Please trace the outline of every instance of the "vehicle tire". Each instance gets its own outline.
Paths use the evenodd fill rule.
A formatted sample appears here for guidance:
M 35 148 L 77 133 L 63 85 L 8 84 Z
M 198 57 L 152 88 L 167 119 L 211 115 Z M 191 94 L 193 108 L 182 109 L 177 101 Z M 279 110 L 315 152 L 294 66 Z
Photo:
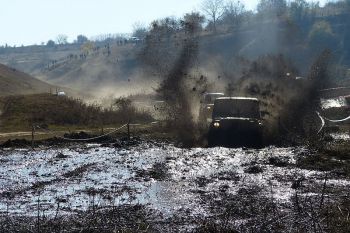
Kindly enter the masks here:
M 208 147 L 214 147 L 218 146 L 217 136 L 216 132 L 215 134 L 212 130 L 209 130 L 207 140 L 208 138 Z
M 262 148 L 264 145 L 263 140 L 264 142 L 263 137 L 263 136 L 262 132 L 257 132 L 254 136 L 255 140 L 254 138 L 254 145 L 253 143 L 252 147 L 257 148 Z

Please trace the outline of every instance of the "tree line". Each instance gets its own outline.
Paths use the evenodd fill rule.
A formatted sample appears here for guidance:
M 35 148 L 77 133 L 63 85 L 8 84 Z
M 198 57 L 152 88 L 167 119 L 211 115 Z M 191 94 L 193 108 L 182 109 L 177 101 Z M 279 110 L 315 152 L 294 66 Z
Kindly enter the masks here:
M 288 57 L 302 65 L 307 64 L 312 58 L 316 56 L 325 49 L 329 49 L 337 63 L 350 65 L 350 45 L 346 42 L 350 40 L 350 0 L 330 2 L 321 7 L 318 2 L 311 2 L 303 0 L 294 0 L 290 1 L 282 0 L 260 0 L 255 11 L 247 10 L 243 2 L 238 0 L 203 0 L 201 6 L 201 11 L 188 13 L 180 18 L 169 17 L 153 21 L 149 27 L 137 27 L 134 32 L 141 32 L 144 39 L 144 50 L 140 57 L 149 65 L 154 65 L 157 74 L 166 73 L 172 66 L 188 29 L 188 27 L 193 27 L 197 36 L 229 35 L 233 38 L 230 44 L 235 43 L 234 36 L 238 37 L 245 32 L 256 32 L 264 28 L 278 34 L 276 43 L 283 47 L 283 53 Z M 264 31 L 259 34 L 263 35 Z

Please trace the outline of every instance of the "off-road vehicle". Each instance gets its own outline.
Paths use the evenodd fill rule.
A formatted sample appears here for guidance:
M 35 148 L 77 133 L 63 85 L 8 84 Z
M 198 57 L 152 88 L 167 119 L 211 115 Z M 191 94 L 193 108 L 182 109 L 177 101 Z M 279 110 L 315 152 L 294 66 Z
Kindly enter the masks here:
M 207 122 L 210 123 L 211 121 L 211 120 L 213 109 L 215 99 L 222 97 L 226 96 L 225 95 L 224 93 L 206 93 L 202 96 L 200 108 L 199 117 L 200 122 L 207 124 Z
M 238 146 L 259 147 L 262 145 L 263 129 L 263 122 L 261 117 L 259 100 L 255 98 L 239 97 L 222 97 L 215 100 L 213 108 L 212 121 L 209 128 L 208 137 L 208 146 L 225 146 L 234 147 Z

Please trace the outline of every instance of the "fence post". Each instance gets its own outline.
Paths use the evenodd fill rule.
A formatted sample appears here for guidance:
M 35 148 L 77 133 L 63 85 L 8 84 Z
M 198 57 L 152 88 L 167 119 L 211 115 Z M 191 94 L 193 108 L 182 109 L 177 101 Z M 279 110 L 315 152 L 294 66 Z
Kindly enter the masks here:
M 129 139 L 130 141 L 130 121 L 128 121 L 127 126 L 128 141 Z
M 33 150 L 34 148 L 34 141 L 35 131 L 35 127 L 36 126 L 32 125 L 32 129 L 31 142 L 31 146 Z

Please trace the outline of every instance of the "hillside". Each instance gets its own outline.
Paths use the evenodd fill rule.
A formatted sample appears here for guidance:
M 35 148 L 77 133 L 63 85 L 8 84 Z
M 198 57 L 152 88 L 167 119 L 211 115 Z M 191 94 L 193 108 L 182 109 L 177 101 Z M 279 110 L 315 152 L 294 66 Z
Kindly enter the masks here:
M 26 46 L 13 48 L 9 48 L 5 49 L 0 47 L 0 63 L 15 68 L 31 75 L 35 77 L 50 65 L 54 61 L 59 61 L 67 57 L 73 53 L 79 53 L 80 47 L 76 45 L 64 45 L 52 47 L 37 45 L 32 45 L 30 46 Z
M 147 67 L 139 56 L 145 49 L 145 43 L 137 44 L 125 44 L 121 45 L 116 42 L 111 42 L 104 45 L 99 45 L 95 44 L 93 48 L 89 50 L 76 50 L 76 47 L 70 47 L 71 56 L 65 56 L 52 63 L 46 67 L 42 64 L 42 69 L 33 71 L 39 79 L 56 85 L 68 87 L 87 93 L 91 93 L 97 96 L 136 94 L 133 92 L 149 92 L 158 87 L 159 73 L 152 71 L 148 72 Z M 231 70 L 238 56 L 246 57 L 248 59 L 254 59 L 267 53 L 286 53 L 286 48 L 284 43 L 276 44 L 276 40 L 284 40 L 286 29 L 282 30 L 275 30 L 279 26 L 275 25 L 271 30 L 271 23 L 263 25 L 259 25 L 232 33 L 221 33 L 217 35 L 202 33 L 198 39 L 200 51 L 197 62 L 197 71 L 213 80 L 217 77 L 232 76 L 233 72 Z M 168 47 L 160 42 L 150 49 L 153 51 L 160 50 L 156 57 L 151 54 L 153 58 L 157 59 L 156 63 L 164 63 L 162 70 L 166 70 L 174 64 L 174 58 L 180 47 Z M 47 52 L 50 56 L 63 55 L 63 49 L 69 49 L 57 47 L 56 51 L 48 48 Z M 265 29 L 269 29 L 273 32 L 267 33 Z M 40 53 L 44 53 L 43 49 Z M 36 52 L 35 56 L 39 56 Z
M 43 81 L 37 79 L 25 73 L 19 71 L 13 68 L 0 64 L 0 96 L 17 95 L 23 95 L 41 93 L 47 93 L 56 91 L 56 88 L 64 91 L 72 95 L 76 95 L 73 91 L 67 88 L 61 88 L 47 83 Z
M 213 31 L 209 25 L 204 29 L 201 16 L 194 14 L 179 20 L 159 20 L 149 28 L 144 40 L 137 41 L 108 38 L 100 41 L 94 40 L 79 44 L 75 43 L 71 44 L 57 45 L 50 47 L 46 45 L 11 48 L 0 48 L 0 62 L 30 74 L 45 82 L 60 86 L 72 88 L 86 94 L 91 94 L 97 97 L 116 96 L 151 92 L 158 87 L 161 80 L 169 75 L 179 61 L 181 53 L 186 53 L 184 46 L 188 36 L 188 25 L 192 25 L 194 29 L 195 50 L 192 51 L 194 56 L 189 65 L 191 68 L 185 72 L 191 75 L 187 77 L 206 77 L 216 91 L 224 91 L 231 84 L 246 76 L 247 70 L 252 68 L 251 64 L 267 56 L 279 56 L 275 63 L 265 63 L 266 69 L 256 72 L 258 77 L 265 70 L 272 68 L 286 71 L 283 75 L 292 73 L 292 77 L 309 77 L 311 67 L 323 51 L 330 50 L 329 68 L 332 78 L 332 86 L 339 86 L 348 85 L 350 78 L 350 48 L 346 42 L 350 38 L 349 21 L 350 15 L 344 11 L 329 11 L 329 7 L 336 9 L 344 9 L 340 4 L 337 8 L 330 6 L 318 9 L 321 13 L 312 13 L 314 9 L 310 6 L 304 6 L 303 15 L 295 14 L 295 9 L 290 5 L 283 15 L 266 13 L 242 14 L 242 21 L 233 23 L 227 18 L 218 22 L 217 29 Z M 285 59 L 289 65 L 288 70 L 281 66 L 280 60 Z
M 129 94 L 128 89 L 143 89 L 148 87 L 142 81 L 144 77 L 141 74 L 141 66 L 139 65 L 136 57 L 140 47 L 136 45 L 125 45 L 121 46 L 116 44 L 111 44 L 109 49 L 104 47 L 100 49 L 95 49 L 89 52 L 75 54 L 56 64 L 48 69 L 43 70 L 37 77 L 43 80 L 61 86 L 68 86 L 75 89 L 100 96 L 106 95 L 117 92 L 123 94 Z
M 55 87 L 44 82 L 34 78 L 31 76 L 12 68 L 8 67 L 4 65 L 0 64 L 0 96 L 12 95 L 23 94 L 29 94 L 45 92 L 49 92 L 51 88 Z

